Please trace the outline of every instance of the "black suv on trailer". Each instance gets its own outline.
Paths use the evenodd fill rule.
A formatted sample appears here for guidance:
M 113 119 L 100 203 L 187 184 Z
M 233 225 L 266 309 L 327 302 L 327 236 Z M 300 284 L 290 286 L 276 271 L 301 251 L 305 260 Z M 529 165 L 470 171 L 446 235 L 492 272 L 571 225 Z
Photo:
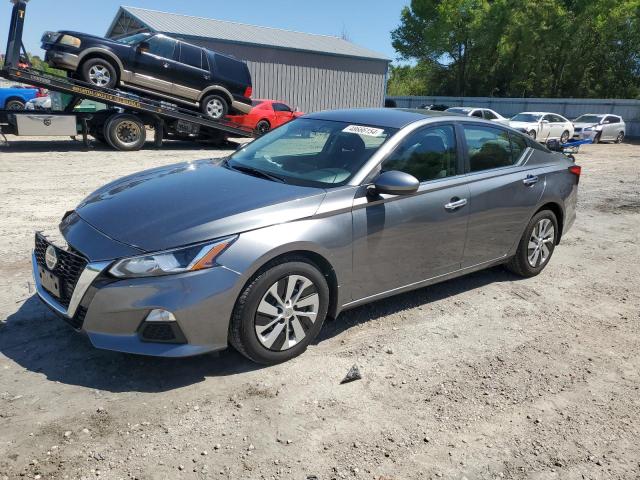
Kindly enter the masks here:
M 160 34 L 140 33 L 115 40 L 69 31 L 45 32 L 42 38 L 42 47 L 46 52 L 46 60 L 51 66 L 71 72 L 84 81 L 100 87 L 133 89 L 150 95 L 182 103 L 199 109 L 211 118 L 219 119 L 230 113 L 247 114 L 251 109 L 252 81 L 247 65 L 242 61 Z

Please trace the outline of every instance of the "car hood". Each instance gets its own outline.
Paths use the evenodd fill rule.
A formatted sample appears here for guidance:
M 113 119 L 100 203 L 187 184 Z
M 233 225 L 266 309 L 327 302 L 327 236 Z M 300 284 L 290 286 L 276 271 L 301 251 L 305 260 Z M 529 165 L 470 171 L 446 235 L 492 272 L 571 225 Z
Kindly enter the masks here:
M 595 123 L 583 122 L 579 122 L 577 123 L 573 123 L 573 126 L 576 128 L 584 128 L 596 126 L 599 124 Z
M 58 33 L 69 35 L 80 38 L 99 40 L 103 43 L 112 44 L 122 45 L 124 44 L 114 41 L 116 40 L 106 38 L 101 36 L 74 31 L 62 30 Z
M 326 194 L 324 189 L 284 184 L 252 176 L 219 166 L 220 159 L 177 164 L 145 171 L 117 180 L 101 188 L 87 197 L 76 209 L 77 214 L 90 225 L 112 239 L 147 252 L 162 250 L 230 235 L 312 216 L 317 210 Z

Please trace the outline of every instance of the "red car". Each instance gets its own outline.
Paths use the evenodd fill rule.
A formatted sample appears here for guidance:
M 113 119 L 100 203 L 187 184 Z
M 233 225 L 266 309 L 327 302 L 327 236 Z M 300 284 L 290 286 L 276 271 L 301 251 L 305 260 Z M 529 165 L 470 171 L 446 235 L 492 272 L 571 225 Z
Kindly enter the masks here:
M 283 102 L 271 100 L 258 99 L 252 101 L 252 109 L 247 115 L 231 115 L 227 117 L 231 121 L 256 130 L 262 135 L 270 130 L 288 122 L 304 114 L 291 109 L 288 105 Z

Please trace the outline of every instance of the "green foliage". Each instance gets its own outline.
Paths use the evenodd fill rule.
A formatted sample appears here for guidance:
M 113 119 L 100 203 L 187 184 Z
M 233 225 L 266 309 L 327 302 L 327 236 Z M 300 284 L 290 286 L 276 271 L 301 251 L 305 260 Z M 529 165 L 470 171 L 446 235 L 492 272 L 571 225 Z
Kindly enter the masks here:
M 400 26 L 392 32 L 393 45 L 402 59 L 415 61 L 413 66 L 392 67 L 389 82 L 389 95 L 412 94 L 486 96 L 640 98 L 640 0 L 414 0 L 402 10 Z

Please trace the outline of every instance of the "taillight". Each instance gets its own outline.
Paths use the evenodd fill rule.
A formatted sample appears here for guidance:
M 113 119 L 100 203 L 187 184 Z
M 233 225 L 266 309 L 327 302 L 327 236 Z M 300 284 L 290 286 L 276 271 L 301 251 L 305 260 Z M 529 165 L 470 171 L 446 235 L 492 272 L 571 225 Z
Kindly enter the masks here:
M 252 87 L 250 86 L 248 86 L 245 91 L 244 94 L 245 97 L 250 98 L 252 95 Z
M 576 183 L 578 183 L 580 178 L 581 172 L 581 166 L 575 165 L 571 165 L 573 166 L 568 167 L 569 172 L 575 175 L 576 177 Z

